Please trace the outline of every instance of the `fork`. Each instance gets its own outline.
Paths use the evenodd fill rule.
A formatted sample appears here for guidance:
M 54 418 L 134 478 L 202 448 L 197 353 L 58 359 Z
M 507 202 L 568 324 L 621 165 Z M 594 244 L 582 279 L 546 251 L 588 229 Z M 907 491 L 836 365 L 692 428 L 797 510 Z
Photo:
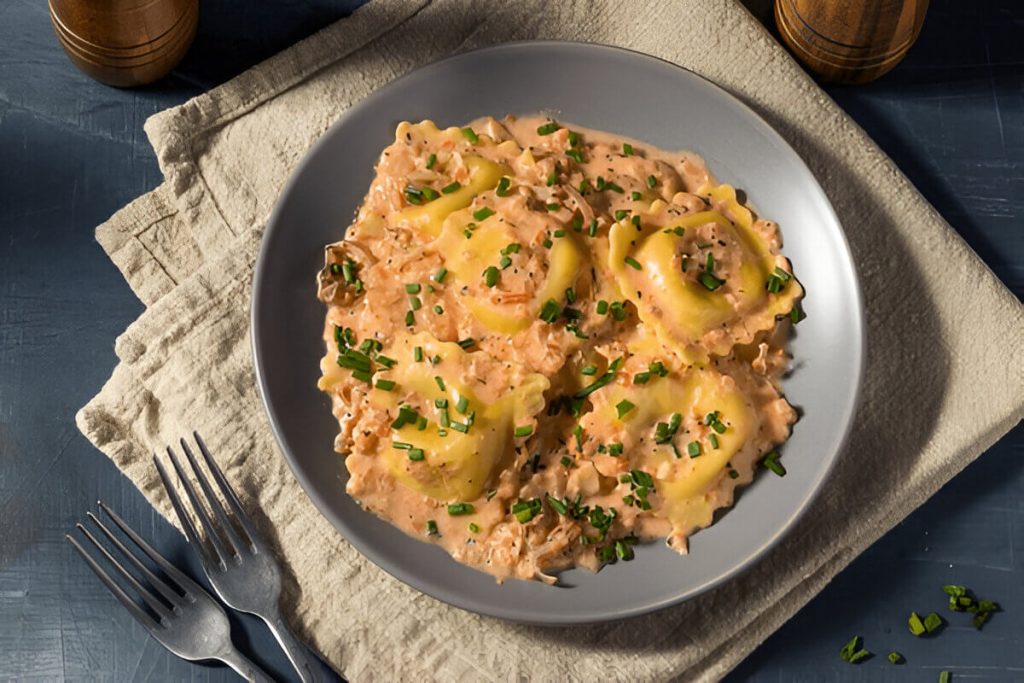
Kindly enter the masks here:
M 132 615 L 155 639 L 175 655 L 190 661 L 215 659 L 223 662 L 250 681 L 273 682 L 272 678 L 235 648 L 230 638 L 230 625 L 226 612 L 215 599 L 199 585 L 179 570 L 147 543 L 119 516 L 100 500 L 99 507 L 163 572 L 177 586 L 173 586 L 151 571 L 118 537 L 91 512 L 85 513 L 110 542 L 165 600 L 160 600 L 117 560 L 81 522 L 75 526 L 112 566 L 150 609 L 151 613 L 142 608 L 115 577 L 110 574 L 76 538 L 69 534 L 65 536 L 97 576 Z
M 319 678 L 308 651 L 289 629 L 281 615 L 279 604 L 282 591 L 282 575 L 280 567 L 269 547 L 259 535 L 236 495 L 198 433 L 193 432 L 194 439 L 237 525 L 233 525 L 228 514 L 216 496 L 185 439 L 181 439 L 180 443 L 205 499 L 217 520 L 222 534 L 218 530 L 171 447 L 167 447 L 167 453 L 202 528 L 207 542 L 203 544 L 159 456 L 153 456 L 161 479 L 188 539 L 200 557 L 204 569 L 217 594 L 229 607 L 258 616 L 266 623 L 304 683 L 317 682 Z

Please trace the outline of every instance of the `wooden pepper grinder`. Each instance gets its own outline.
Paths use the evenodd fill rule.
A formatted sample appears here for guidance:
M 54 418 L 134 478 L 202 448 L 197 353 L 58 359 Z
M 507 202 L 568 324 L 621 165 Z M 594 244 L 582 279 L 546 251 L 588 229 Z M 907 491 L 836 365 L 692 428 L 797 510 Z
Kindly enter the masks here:
M 51 22 L 59 40 L 71 61 L 86 74 L 99 81 L 117 87 L 130 87 L 148 84 L 164 76 L 178 64 L 187 52 L 195 36 L 198 20 L 199 0 L 48 0 Z
M 930 0 L 775 0 L 775 22 L 783 40 L 796 57 L 823 80 L 839 83 L 856 84 L 869 82 L 885 74 L 900 62 L 919 35 Z

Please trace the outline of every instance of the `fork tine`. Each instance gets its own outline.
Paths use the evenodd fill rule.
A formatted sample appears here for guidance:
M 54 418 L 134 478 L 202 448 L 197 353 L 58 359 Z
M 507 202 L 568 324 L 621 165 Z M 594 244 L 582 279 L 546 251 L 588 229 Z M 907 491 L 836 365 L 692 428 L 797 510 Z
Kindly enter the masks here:
M 243 508 L 235 492 L 210 453 L 200 435 L 194 431 L 193 436 L 197 443 L 208 467 L 212 473 L 221 491 L 236 517 L 239 521 L 250 540 L 250 545 L 260 538 L 249 517 Z
M 229 553 L 222 541 L 205 507 L 199 499 L 194 487 L 181 465 L 175 453 L 171 447 L 167 447 L 167 453 L 190 502 L 199 519 L 201 525 L 206 533 L 206 538 L 213 548 L 215 557 L 222 569 L 226 569 L 226 561 L 228 557 L 234 556 L 233 552 Z
M 145 587 L 120 563 L 112 555 L 85 526 L 78 522 L 76 526 L 100 552 L 119 572 L 135 590 L 151 609 L 164 619 L 173 618 L 174 613 Z
M 191 599 L 195 595 L 205 591 L 202 587 L 181 571 L 142 538 L 116 513 L 102 501 L 98 501 L 98 504 L 105 513 L 118 527 L 122 531 L 162 569 L 164 573 L 176 582 L 181 589 L 185 590 L 186 596 Z
M 185 603 L 185 599 L 170 587 L 167 583 L 157 576 L 144 564 L 91 512 L 86 512 L 87 516 L 103 533 L 114 546 L 119 550 L 121 554 L 129 560 L 135 568 L 141 572 L 149 583 L 170 603 L 175 606 L 181 606 Z
M 211 552 L 199 537 L 196 529 L 187 513 L 174 485 L 171 480 L 169 475 L 159 458 L 155 454 L 153 459 L 162 482 L 185 532 L 190 544 L 194 546 L 204 562 L 208 560 L 216 561 L 224 566 L 219 557 L 211 557 Z
M 157 623 L 151 616 L 138 606 L 96 561 L 75 538 L 66 533 L 65 538 L 76 550 L 101 581 L 132 615 L 146 628 L 152 632 L 164 627 Z
M 201 468 L 186 441 L 182 438 L 180 443 L 207 501 L 228 538 L 228 545 L 236 556 L 242 548 L 242 541 L 228 517 L 226 512 L 211 487 L 208 479 Z

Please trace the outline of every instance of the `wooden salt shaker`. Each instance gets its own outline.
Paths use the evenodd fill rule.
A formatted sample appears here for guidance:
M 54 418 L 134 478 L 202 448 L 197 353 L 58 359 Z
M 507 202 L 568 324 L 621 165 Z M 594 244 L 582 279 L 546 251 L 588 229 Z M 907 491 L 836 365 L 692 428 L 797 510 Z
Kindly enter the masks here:
M 130 87 L 148 84 L 164 76 L 178 64 L 187 52 L 195 36 L 198 19 L 199 0 L 48 0 L 51 21 L 58 38 L 71 61 L 86 74 L 99 81 L 117 87 Z
M 919 35 L 930 0 L 775 0 L 775 22 L 783 40 L 796 57 L 823 80 L 836 83 L 859 84 L 875 80 L 896 66 L 904 57 Z

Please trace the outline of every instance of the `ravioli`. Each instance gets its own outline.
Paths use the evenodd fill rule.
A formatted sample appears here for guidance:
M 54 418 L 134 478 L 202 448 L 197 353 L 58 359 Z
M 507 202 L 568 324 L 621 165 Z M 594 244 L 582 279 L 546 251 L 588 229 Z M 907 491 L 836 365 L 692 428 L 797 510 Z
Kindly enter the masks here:
M 340 429 L 334 448 L 345 456 L 348 493 L 366 509 L 417 538 L 442 546 L 457 560 L 496 577 L 557 582 L 557 572 L 576 566 L 592 569 L 632 558 L 636 544 L 659 538 L 685 554 L 689 535 L 711 524 L 716 510 L 732 504 L 735 487 L 751 482 L 761 460 L 782 473 L 777 448 L 788 436 L 797 414 L 781 393 L 788 329 L 801 319 L 803 290 L 781 248 L 778 226 L 757 216 L 693 154 L 665 152 L 642 143 L 541 118 L 507 118 L 442 129 L 429 121 L 399 124 L 394 142 L 383 151 L 367 196 L 342 241 L 328 246 L 317 292 L 327 306 L 319 388 L 330 397 Z

